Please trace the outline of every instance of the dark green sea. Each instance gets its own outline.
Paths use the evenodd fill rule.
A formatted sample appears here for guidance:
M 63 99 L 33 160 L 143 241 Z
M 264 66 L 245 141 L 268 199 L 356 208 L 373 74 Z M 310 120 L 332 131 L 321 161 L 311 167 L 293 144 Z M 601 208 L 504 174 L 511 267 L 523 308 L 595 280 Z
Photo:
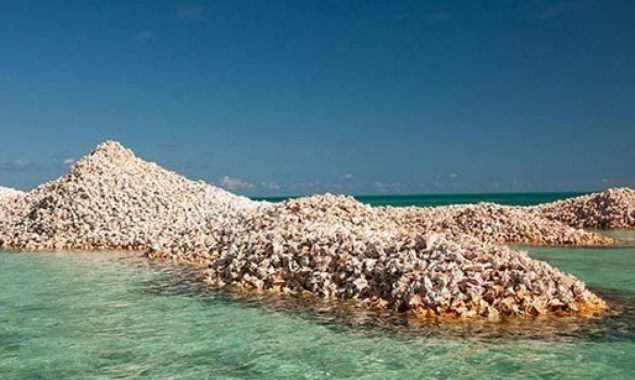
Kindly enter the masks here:
M 611 304 L 613 312 L 594 320 L 575 319 L 488 323 L 477 322 L 444 324 L 425 323 L 394 314 L 380 314 L 352 309 L 344 305 L 331 306 L 320 301 L 258 297 L 205 289 L 187 267 L 163 266 L 122 252 L 82 253 L 0 253 L 0 379 L 98 379 L 121 378 L 196 379 L 417 379 L 421 378 L 500 379 L 630 379 L 635 377 L 635 248 L 585 249 L 529 248 L 530 254 L 582 279 Z M 446 197 L 372 197 L 366 200 L 375 204 L 437 204 L 489 200 L 502 195 L 490 195 L 477 199 L 461 196 L 452 201 Z M 635 232 L 616 231 L 611 234 L 626 239 L 635 239 Z M 520 197 L 503 203 L 532 203 L 532 199 Z

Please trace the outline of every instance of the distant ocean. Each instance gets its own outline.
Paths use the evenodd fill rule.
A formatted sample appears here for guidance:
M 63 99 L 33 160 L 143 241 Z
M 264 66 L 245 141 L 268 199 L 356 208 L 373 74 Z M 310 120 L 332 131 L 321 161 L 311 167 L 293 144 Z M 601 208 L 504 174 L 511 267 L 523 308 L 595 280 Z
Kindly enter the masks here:
M 491 202 L 506 205 L 522 205 L 520 206 L 533 205 L 559 200 L 586 194 L 583 192 L 555 192 L 553 193 L 493 193 L 471 194 L 434 194 L 412 195 L 370 195 L 354 196 L 360 201 L 375 206 L 396 206 L 400 207 L 411 206 L 417 206 L 421 207 L 430 206 L 439 206 L 453 204 L 469 204 L 483 202 Z M 289 199 L 289 197 L 257 197 L 256 200 L 265 200 L 273 202 L 277 202 Z

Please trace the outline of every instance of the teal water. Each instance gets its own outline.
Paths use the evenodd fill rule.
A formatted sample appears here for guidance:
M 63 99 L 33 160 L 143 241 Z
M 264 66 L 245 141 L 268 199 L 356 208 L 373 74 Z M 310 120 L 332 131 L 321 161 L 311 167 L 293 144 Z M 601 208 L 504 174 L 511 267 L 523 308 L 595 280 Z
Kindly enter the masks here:
M 188 267 L 163 266 L 126 253 L 0 253 L 0 379 L 133 378 L 319 379 L 328 378 L 402 379 L 419 378 L 512 379 L 516 378 L 597 379 L 627 379 L 635 376 L 635 248 L 588 249 L 529 248 L 530 254 L 582 279 L 611 304 L 612 312 L 593 320 L 574 318 L 520 322 L 435 324 L 413 320 L 401 315 L 366 312 L 343 305 L 328 305 L 318 300 L 268 298 L 206 289 Z M 615 232 L 622 238 L 635 240 L 635 232 Z
M 631 249 L 532 249 L 532 254 L 580 277 L 612 303 L 616 312 L 598 320 L 535 321 L 518 323 L 431 325 L 395 315 L 377 315 L 343 309 L 339 311 L 291 300 L 258 299 L 205 289 L 183 268 L 168 269 L 117 253 L 61 254 L 0 253 L 0 379 L 117 378 L 285 378 L 289 379 L 354 378 L 386 379 L 391 378 L 632 378 L 635 373 L 635 250 Z
M 435 194 L 413 195 L 366 195 L 354 196 L 360 201 L 375 206 L 383 206 L 387 205 L 396 206 L 417 206 L 421 207 L 430 206 L 437 206 L 453 204 L 469 204 L 481 202 L 492 202 L 507 205 L 534 205 L 577 196 L 585 194 L 581 192 L 560 192 L 558 193 L 501 193 L 479 194 Z M 265 200 L 276 202 L 288 199 L 288 197 L 262 197 L 254 199 Z

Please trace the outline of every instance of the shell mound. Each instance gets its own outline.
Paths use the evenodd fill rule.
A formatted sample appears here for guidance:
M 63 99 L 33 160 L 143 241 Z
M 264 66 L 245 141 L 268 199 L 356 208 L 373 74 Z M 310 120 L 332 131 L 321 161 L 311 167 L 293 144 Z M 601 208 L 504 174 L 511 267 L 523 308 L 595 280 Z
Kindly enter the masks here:
M 179 175 L 161 168 L 155 164 L 138 159 L 133 153 L 116 142 L 108 141 L 98 146 L 87 156 L 75 164 L 69 173 L 54 181 L 42 185 L 21 197 L 14 198 L 0 205 L 0 216 L 6 226 L 0 230 L 0 246 L 33 250 L 56 249 L 119 249 L 144 250 L 150 245 L 177 238 L 181 230 L 190 230 L 192 225 L 205 229 L 206 223 L 213 223 L 215 218 L 230 219 L 252 204 L 247 198 L 239 197 L 204 183 L 191 181 Z
M 406 208 L 386 208 L 386 212 L 393 218 L 401 224 L 411 225 L 421 231 L 438 232 L 448 232 L 454 235 L 467 234 L 489 243 L 508 244 L 553 245 L 596 246 L 615 244 L 614 240 L 599 234 L 581 230 L 532 212 L 524 208 L 511 206 L 504 206 L 491 203 L 480 203 L 475 205 L 460 205 L 425 208 L 410 207 Z
M 17 197 L 4 198 L 0 203 L 0 247 L 33 250 L 73 249 L 91 250 L 104 249 L 143 250 L 151 257 L 165 257 L 204 265 L 207 282 L 219 286 L 232 285 L 261 290 L 267 289 L 332 298 L 355 299 L 364 305 L 411 312 L 424 316 L 480 317 L 519 316 L 596 311 L 605 307 L 603 301 L 587 290 L 582 282 L 524 254 L 503 246 L 490 244 L 481 240 L 506 240 L 515 227 L 496 234 L 477 235 L 484 226 L 478 219 L 484 216 L 471 209 L 460 209 L 446 224 L 436 228 L 438 216 L 423 214 L 410 220 L 394 209 L 370 207 L 348 197 L 327 194 L 291 200 L 276 204 L 252 201 L 201 182 L 195 182 L 139 158 L 116 142 L 108 141 L 81 160 L 64 176 Z M 494 208 L 485 215 L 499 216 L 513 211 Z
M 0 199 L 6 198 L 19 196 L 24 194 L 23 192 L 15 189 L 9 188 L 4 187 L 0 186 Z
M 605 191 L 572 198 L 542 205 L 535 208 L 536 211 L 546 218 L 562 222 L 568 225 L 576 227 L 597 228 L 635 229 L 635 190 L 630 188 L 625 187 L 623 188 L 612 188 Z
M 218 258 L 210 263 L 205 273 L 209 283 L 215 286 L 233 285 L 250 289 L 279 291 L 286 293 L 307 294 L 330 298 L 354 299 L 369 307 L 378 307 L 410 312 L 425 317 L 471 318 L 476 317 L 491 318 L 566 313 L 584 313 L 605 308 L 604 302 L 588 291 L 582 282 L 524 254 L 503 246 L 487 244 L 463 234 L 420 234 L 415 227 L 401 225 L 387 218 L 383 211 L 366 206 L 348 197 L 326 195 L 297 199 L 273 205 L 255 214 L 247 221 L 249 233 L 238 236 Z

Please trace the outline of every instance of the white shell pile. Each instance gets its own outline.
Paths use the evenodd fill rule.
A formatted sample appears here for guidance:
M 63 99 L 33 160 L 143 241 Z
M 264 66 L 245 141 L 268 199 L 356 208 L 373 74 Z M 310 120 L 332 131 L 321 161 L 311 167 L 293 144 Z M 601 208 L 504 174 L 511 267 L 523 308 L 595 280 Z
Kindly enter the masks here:
M 613 188 L 605 191 L 554 202 L 532 208 L 543 216 L 550 219 L 562 222 L 568 225 L 576 227 L 597 228 L 630 229 L 635 229 L 635 190 L 628 188 Z
M 76 163 L 68 174 L 52 182 L 44 184 L 20 197 L 13 197 L 0 203 L 0 232 L 0 246 L 31 250 L 70 249 L 83 249 L 100 250 L 114 249 L 145 250 L 151 245 L 173 244 L 181 239 L 184 230 L 188 232 L 182 239 L 206 235 L 217 220 L 223 222 L 236 219 L 244 209 L 254 207 L 256 203 L 244 197 L 240 197 L 204 183 L 191 181 L 181 176 L 135 157 L 133 153 L 116 142 L 107 142 L 98 146 L 92 153 Z M 199 235 L 192 233 L 198 230 Z
M 605 307 L 604 302 L 588 291 L 580 281 L 512 249 L 490 243 L 517 242 L 548 244 L 605 244 L 596 235 L 568 228 L 559 223 L 510 208 L 491 205 L 464 206 L 438 209 L 418 209 L 372 208 L 349 197 L 326 195 L 302 198 L 275 204 L 252 201 L 201 182 L 195 182 L 140 159 L 116 142 L 105 142 L 76 164 L 67 175 L 22 195 L 2 198 L 0 202 L 0 247 L 33 250 L 69 249 L 96 250 L 128 249 L 146 251 L 150 257 L 163 257 L 205 264 L 207 281 L 218 286 L 230 285 L 335 298 L 355 299 L 370 307 L 385 307 L 426 316 L 489 317 L 596 311 Z
M 0 186 L 0 199 L 18 196 L 25 194 L 21 191 L 17 190 Z
M 420 231 L 450 232 L 455 235 L 467 234 L 485 242 L 504 244 L 551 245 L 597 246 L 615 244 L 614 240 L 599 234 L 581 230 L 547 218 L 521 207 L 505 206 L 489 203 L 481 203 L 473 205 L 458 205 L 428 208 L 409 207 L 405 208 L 395 208 L 389 207 L 385 210 L 400 224 L 410 225 Z

